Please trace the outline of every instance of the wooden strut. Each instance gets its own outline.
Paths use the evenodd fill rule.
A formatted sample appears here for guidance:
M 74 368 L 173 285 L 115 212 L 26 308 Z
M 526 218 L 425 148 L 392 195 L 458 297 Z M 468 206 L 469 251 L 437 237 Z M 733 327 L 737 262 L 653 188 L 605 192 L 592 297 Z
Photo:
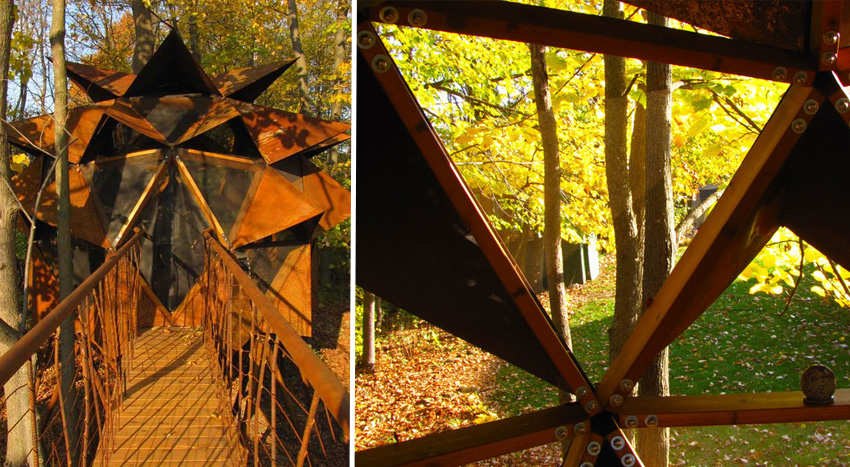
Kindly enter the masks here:
M 449 2 L 425 1 L 412 1 L 366 2 L 368 20 L 447 32 L 471 35 L 621 56 L 770 80 L 809 85 L 813 82 L 815 69 L 809 54 L 736 40 L 611 18 L 509 2 L 464 0 Z M 391 7 L 397 11 L 392 21 L 380 13 Z M 805 81 L 795 81 L 796 72 L 805 73 Z
M 130 240 L 126 243 L 112 255 L 108 257 L 104 263 L 86 279 L 49 313 L 45 316 L 23 336 L 18 341 L 14 346 L 0 356 L 0 385 L 5 384 L 29 359 L 54 332 L 59 326 L 76 308 L 111 270 L 126 253 L 140 240 L 141 230 L 137 230 Z
M 279 313 L 265 295 L 225 248 L 218 241 L 209 228 L 204 232 L 204 236 L 223 264 L 261 313 L 269 328 L 278 338 L 295 364 L 320 397 L 331 414 L 339 424 L 347 441 L 350 423 L 349 418 L 350 397 L 348 392 L 336 376 L 316 355 L 293 328 Z

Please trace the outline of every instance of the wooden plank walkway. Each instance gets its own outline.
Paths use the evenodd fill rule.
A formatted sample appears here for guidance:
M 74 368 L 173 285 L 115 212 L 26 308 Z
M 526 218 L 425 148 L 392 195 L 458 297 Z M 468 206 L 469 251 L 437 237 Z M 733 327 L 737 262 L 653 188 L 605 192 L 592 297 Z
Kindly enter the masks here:
M 133 367 L 129 371 L 123 407 L 117 418 L 115 441 L 107 462 L 98 459 L 94 465 L 125 466 L 173 466 L 187 464 L 191 466 L 236 465 L 242 451 L 234 437 L 228 435 L 227 420 L 220 414 L 214 383 L 210 375 L 210 363 L 203 347 L 203 337 L 199 329 L 174 327 L 143 330 L 136 343 Z

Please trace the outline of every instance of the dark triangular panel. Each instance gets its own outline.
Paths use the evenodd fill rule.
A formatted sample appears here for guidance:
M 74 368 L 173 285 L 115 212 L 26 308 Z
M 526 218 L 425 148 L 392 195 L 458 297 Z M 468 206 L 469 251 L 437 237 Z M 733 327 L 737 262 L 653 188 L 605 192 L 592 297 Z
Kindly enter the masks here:
M 185 45 L 176 30 L 172 30 L 124 94 L 127 98 L 145 95 L 187 94 L 195 93 L 220 95 L 219 91 L 197 62 Z
M 223 96 L 247 102 L 252 102 L 256 99 L 270 86 L 290 67 L 295 63 L 296 59 L 289 60 L 250 68 L 244 68 L 233 70 L 219 74 L 213 80 Z
M 563 385 L 563 378 L 518 308 L 510 292 L 503 284 L 457 211 L 364 59 L 358 54 L 358 97 L 363 102 L 369 102 L 369 119 L 357 126 L 358 155 L 357 250 L 356 276 L 358 285 L 553 384 Z
M 141 273 L 151 286 L 158 299 L 171 311 L 175 311 L 196 282 L 204 268 L 204 243 L 203 231 L 210 227 L 203 214 L 201 208 L 186 188 L 175 166 L 171 165 L 156 196 L 147 203 L 139 223 L 146 233 L 141 243 Z

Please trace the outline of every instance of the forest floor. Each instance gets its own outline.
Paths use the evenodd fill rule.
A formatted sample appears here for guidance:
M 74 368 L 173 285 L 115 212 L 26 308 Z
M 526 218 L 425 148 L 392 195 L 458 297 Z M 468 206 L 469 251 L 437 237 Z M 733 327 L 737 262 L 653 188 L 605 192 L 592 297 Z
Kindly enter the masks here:
M 496 420 L 557 404 L 557 391 L 552 386 L 438 328 L 414 319 L 411 326 L 379 333 L 375 371 L 355 373 L 355 450 L 404 441 L 433 433 Z M 752 284 L 738 280 L 691 327 L 670 346 L 671 392 L 677 394 L 740 393 L 799 390 L 801 373 L 815 361 L 827 365 L 835 372 L 837 387 L 850 387 L 850 352 L 844 338 L 850 326 L 850 312 L 808 291 L 813 284 L 803 283 L 786 311 L 784 298 L 747 293 Z M 714 466 L 737 465 L 770 466 L 850 466 L 850 421 L 671 429 L 671 466 Z M 608 366 L 607 330 L 613 318 L 614 267 L 610 258 L 603 261 L 600 277 L 585 284 L 568 288 L 574 353 L 591 379 L 598 382 Z M 560 446 L 552 444 L 483 461 L 476 465 L 560 465 Z M 545 293 L 540 297 L 547 306 Z

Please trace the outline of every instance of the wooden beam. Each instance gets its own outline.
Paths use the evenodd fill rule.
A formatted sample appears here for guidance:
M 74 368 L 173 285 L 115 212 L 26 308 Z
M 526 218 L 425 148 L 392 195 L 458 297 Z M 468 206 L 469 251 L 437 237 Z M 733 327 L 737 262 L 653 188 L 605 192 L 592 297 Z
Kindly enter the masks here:
M 796 84 L 811 84 L 816 66 L 814 60 L 806 53 L 719 37 L 616 19 L 509 2 L 467 0 L 446 2 L 432 1 L 411 1 L 367 2 L 368 20 L 376 22 L 390 22 L 381 12 L 388 8 L 396 8 L 395 25 L 414 26 L 410 20 L 414 19 L 417 27 L 440 31 L 479 36 L 629 57 L 652 61 L 778 81 L 791 82 L 797 72 L 804 71 L 807 79 Z M 411 15 L 414 9 L 420 11 L 419 16 Z
M 229 245 L 230 243 L 222 227 L 213 213 L 205 198 L 186 167 L 180 159 L 179 155 L 173 159 L 180 173 L 184 185 L 193 196 L 198 204 L 208 223 L 212 226 L 216 233 L 218 240 Z
M 367 48 L 359 47 L 360 52 L 367 63 L 373 64 L 374 75 L 400 117 L 409 133 L 456 210 L 502 283 L 511 294 L 521 314 L 572 392 L 583 386 L 586 390 L 579 395 L 579 401 L 588 409 L 588 415 L 592 416 L 602 410 L 591 385 L 572 353 L 557 334 L 527 281 L 494 230 L 455 166 L 439 138 L 432 128 L 374 29 L 369 22 L 363 22 L 358 27 L 358 33 L 369 35 L 373 38 L 373 45 Z M 374 70 L 374 65 L 378 60 L 387 65 L 379 71 Z
M 619 412 L 619 420 L 622 425 L 630 415 L 638 418 L 639 428 L 646 428 L 646 416 L 653 415 L 658 417 L 658 427 L 675 427 L 803 422 L 812 421 L 843 420 L 850 419 L 850 389 L 838 389 L 835 394 L 833 403 L 829 405 L 807 405 L 803 402 L 804 396 L 800 391 L 765 393 L 678 396 L 643 396 L 627 399 Z
M 818 71 L 836 70 L 840 41 L 840 33 L 842 18 L 843 0 L 820 0 L 811 2 L 811 20 L 809 42 L 809 51 L 817 61 Z
M 618 393 L 626 398 L 629 394 L 622 389 L 620 384 L 625 378 L 636 382 L 653 357 L 671 342 L 717 298 L 769 239 L 778 222 L 778 202 L 765 199 L 766 192 L 802 134 L 791 130 L 792 122 L 810 122 L 813 117 L 804 111 L 804 105 L 809 99 L 822 104 L 825 98 L 811 88 L 792 86 L 783 99 L 737 171 L 717 205 L 656 296 L 651 298 L 651 303 L 600 383 L 597 392 L 600 399 L 607 402 L 612 394 Z M 608 410 L 616 413 L 620 409 L 609 405 Z
M 113 241 L 113 248 L 117 248 L 127 233 L 135 224 L 138 218 L 141 214 L 147 202 L 155 195 L 156 189 L 160 184 L 161 179 L 167 168 L 171 163 L 170 159 L 160 163 L 160 164 L 153 176 L 139 198 L 136 204 L 128 215 L 126 223 L 121 228 Z
M 586 415 L 581 407 L 575 403 L 541 410 L 527 414 L 487 423 L 434 434 L 395 444 L 391 444 L 355 453 L 355 464 L 374 467 L 403 466 L 452 466 L 464 464 L 557 441 L 555 433 L 558 428 L 562 426 L 567 437 L 574 437 L 573 424 L 586 419 Z

